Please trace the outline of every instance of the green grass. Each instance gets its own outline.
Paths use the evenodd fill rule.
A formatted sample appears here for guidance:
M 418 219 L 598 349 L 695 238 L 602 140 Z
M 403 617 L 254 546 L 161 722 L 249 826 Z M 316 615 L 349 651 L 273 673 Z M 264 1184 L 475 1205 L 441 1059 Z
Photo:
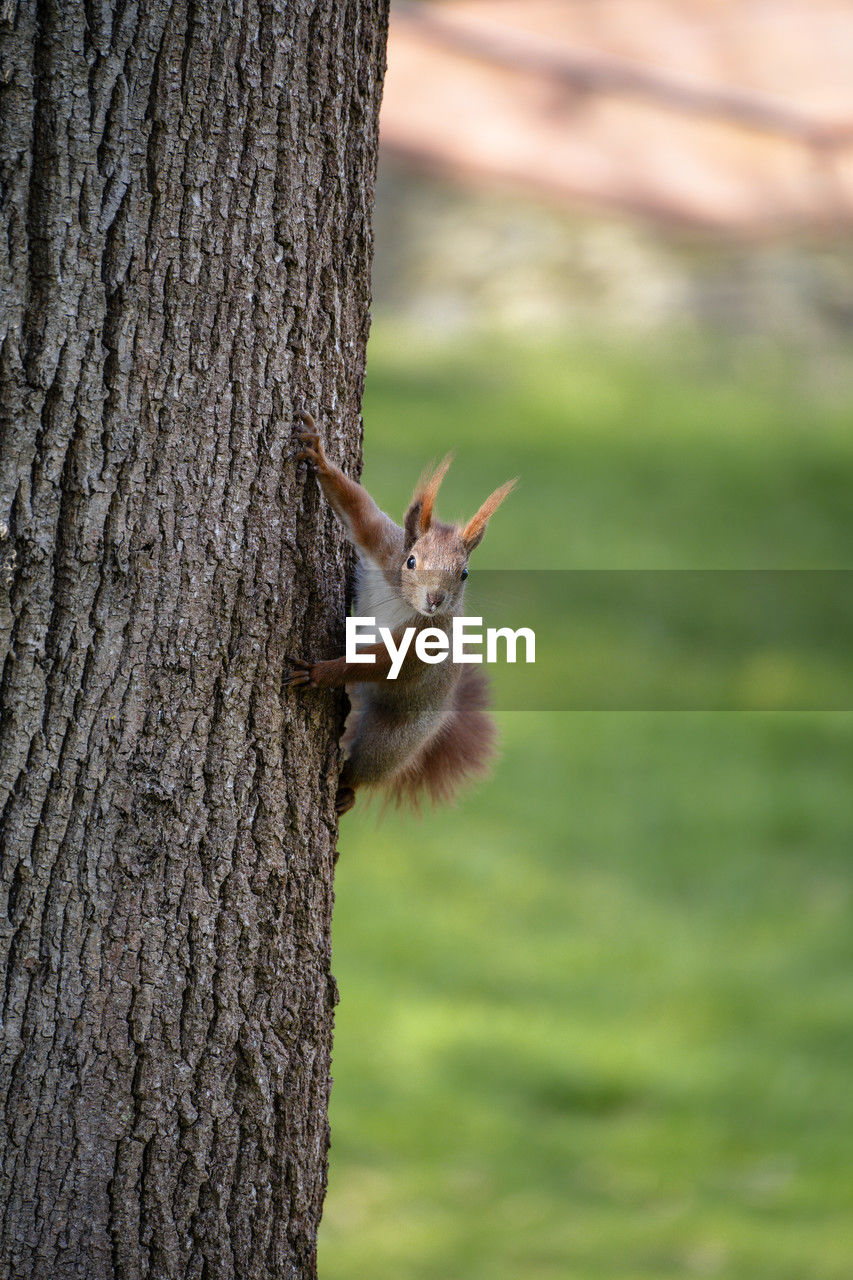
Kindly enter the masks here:
M 853 716 L 841 713 L 502 713 L 503 756 L 493 779 L 454 810 L 416 820 L 358 808 L 342 825 L 336 892 L 335 969 L 341 991 L 335 1046 L 330 1183 L 319 1258 L 322 1280 L 652 1280 L 696 1275 L 739 1280 L 846 1280 L 850 1273 L 853 1113 L 853 961 L 850 776 Z M 468 344 L 460 350 L 402 348 L 381 331 L 372 340 L 366 400 L 366 483 L 397 514 L 427 457 L 458 449 L 441 510 L 462 515 L 508 475 L 521 473 L 522 485 L 495 521 L 475 563 L 495 567 L 847 567 L 852 563 L 850 406 L 806 394 L 792 372 L 700 352 Z

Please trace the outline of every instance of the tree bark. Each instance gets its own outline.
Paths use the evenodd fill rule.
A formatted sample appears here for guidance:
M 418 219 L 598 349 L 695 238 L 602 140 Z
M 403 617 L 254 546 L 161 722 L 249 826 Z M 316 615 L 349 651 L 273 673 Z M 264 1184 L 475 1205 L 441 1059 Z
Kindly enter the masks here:
M 281 689 L 288 654 L 333 655 L 342 638 L 347 560 L 338 529 L 290 444 L 295 408 L 319 410 L 330 454 L 351 472 L 358 467 L 378 106 L 384 62 L 387 0 L 85 0 L 0 0 L 0 160 L 3 196 L 0 486 L 0 705 L 0 931 L 3 963 L 0 1194 L 0 1273 L 16 1278 L 311 1278 L 325 1182 L 331 1030 L 335 997 L 329 942 L 341 706 L 335 694 L 289 695 Z

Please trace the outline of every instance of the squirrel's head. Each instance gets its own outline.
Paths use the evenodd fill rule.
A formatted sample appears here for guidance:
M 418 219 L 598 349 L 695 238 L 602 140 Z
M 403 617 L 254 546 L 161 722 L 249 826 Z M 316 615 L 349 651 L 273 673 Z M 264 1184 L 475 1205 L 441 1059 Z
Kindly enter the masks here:
M 463 525 L 449 525 L 437 520 L 432 513 L 439 488 L 452 460 L 452 453 L 431 473 L 426 473 L 419 482 L 406 515 L 404 561 L 401 567 L 401 588 L 404 598 L 419 613 L 426 616 L 452 613 L 463 594 L 470 554 L 481 542 L 491 516 L 516 484 L 515 480 L 502 485 L 489 496 L 470 520 Z

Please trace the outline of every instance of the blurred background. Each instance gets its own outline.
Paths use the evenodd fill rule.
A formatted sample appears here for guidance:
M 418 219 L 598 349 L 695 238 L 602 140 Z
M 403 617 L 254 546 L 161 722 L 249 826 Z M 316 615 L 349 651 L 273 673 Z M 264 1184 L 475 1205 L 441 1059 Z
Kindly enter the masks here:
M 359 806 L 341 825 L 333 962 L 341 993 L 335 1044 L 330 1179 L 319 1261 L 323 1280 L 623 1280 L 707 1276 L 736 1280 L 847 1280 L 853 1272 L 853 929 L 851 923 L 853 716 L 849 712 L 502 711 L 502 757 L 493 778 L 455 808 L 418 820 Z M 471 569 L 485 569 L 843 569 L 853 567 L 853 242 L 853 7 L 819 0 L 454 0 L 422 5 L 393 0 L 376 224 L 375 302 L 365 401 L 365 484 L 398 519 L 425 461 L 458 450 L 439 505 L 445 519 L 471 513 L 493 486 L 518 473 L 523 482 L 491 527 Z

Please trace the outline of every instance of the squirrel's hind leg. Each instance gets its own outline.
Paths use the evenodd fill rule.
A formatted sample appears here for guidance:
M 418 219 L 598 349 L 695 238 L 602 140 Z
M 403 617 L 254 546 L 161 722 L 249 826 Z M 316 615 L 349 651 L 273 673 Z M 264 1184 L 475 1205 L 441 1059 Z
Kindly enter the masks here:
M 354 788 L 350 786 L 339 786 L 336 796 L 335 805 L 335 810 L 338 817 L 342 816 L 348 812 L 354 806 L 356 798 L 356 792 Z
M 336 812 L 339 817 L 346 813 L 354 806 L 356 799 L 356 792 L 362 780 L 357 774 L 351 757 L 347 756 L 344 761 L 340 776 L 335 805 Z
M 336 814 L 340 817 L 347 813 L 354 806 L 356 799 L 356 791 L 360 781 L 355 774 L 350 758 L 348 756 L 344 761 L 340 776 L 335 805 Z

